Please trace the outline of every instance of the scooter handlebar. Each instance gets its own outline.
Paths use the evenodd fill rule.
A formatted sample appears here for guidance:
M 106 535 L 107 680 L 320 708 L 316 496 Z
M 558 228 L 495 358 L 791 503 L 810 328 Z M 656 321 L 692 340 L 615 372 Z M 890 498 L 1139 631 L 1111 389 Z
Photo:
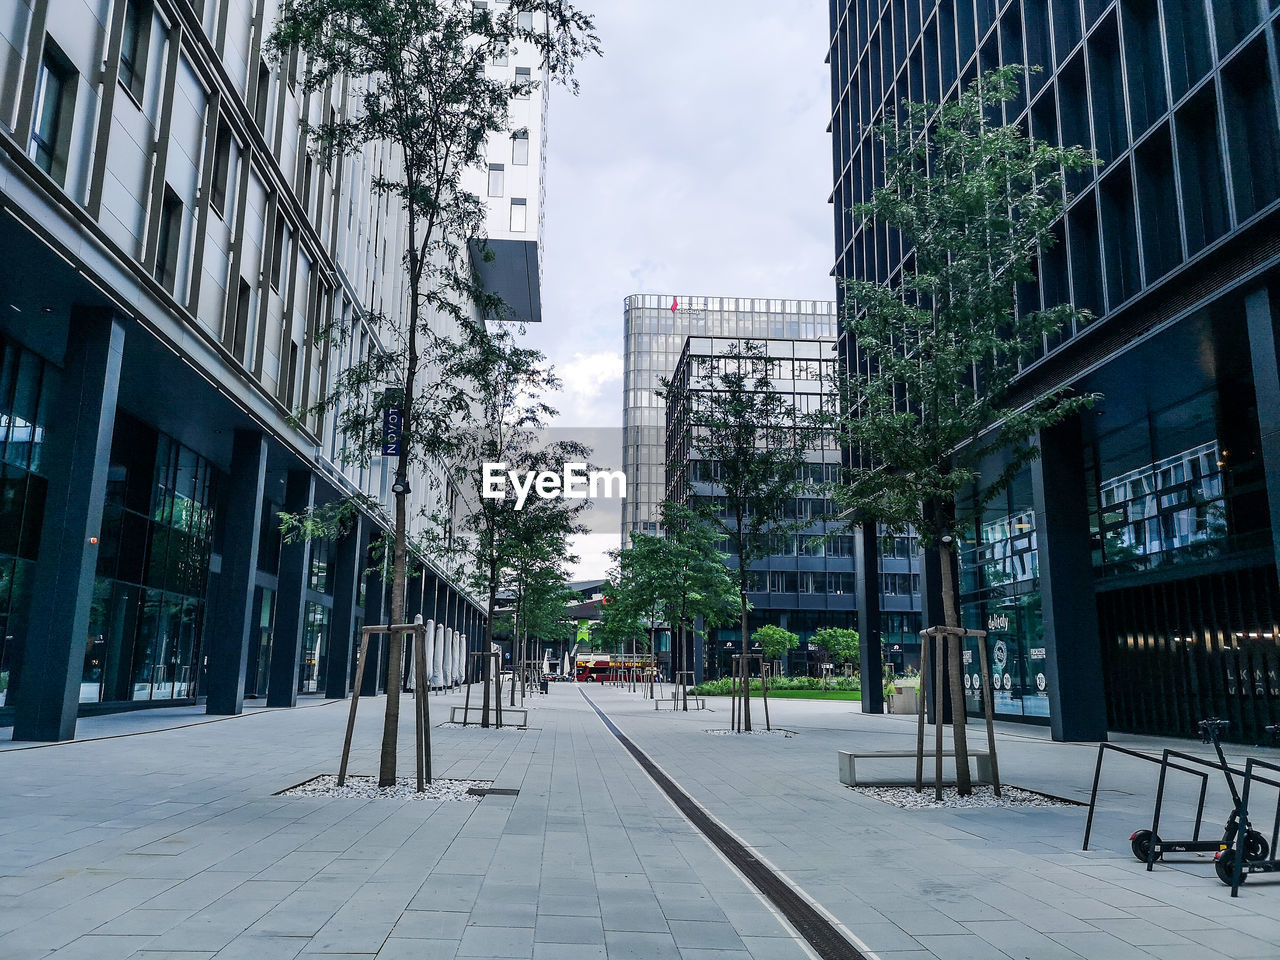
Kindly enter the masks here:
M 1209 718 L 1199 722 L 1198 727 L 1203 742 L 1210 742 L 1221 731 L 1229 727 L 1231 722 L 1229 719 Z

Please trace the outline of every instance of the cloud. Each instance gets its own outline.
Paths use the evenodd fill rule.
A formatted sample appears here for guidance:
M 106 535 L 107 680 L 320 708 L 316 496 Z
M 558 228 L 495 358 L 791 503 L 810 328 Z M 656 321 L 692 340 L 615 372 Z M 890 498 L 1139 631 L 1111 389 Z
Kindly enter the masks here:
M 575 352 L 572 357 L 557 364 L 556 370 L 562 382 L 561 396 L 552 399 L 562 408 L 558 424 L 579 426 L 616 425 L 623 372 L 623 359 L 620 351 L 605 350 L 587 354 Z
M 605 55 L 580 67 L 581 95 L 575 98 L 559 87 L 552 91 L 548 129 L 542 324 L 529 326 L 528 338 L 555 364 L 567 387 L 555 400 L 562 424 L 621 426 L 622 392 L 623 299 L 632 293 L 827 299 L 834 298 L 832 209 L 827 202 L 833 180 L 830 139 L 830 73 L 824 61 L 829 41 L 829 5 L 821 0 L 740 0 L 734 3 L 690 3 L 685 0 L 582 0 L 581 5 L 595 16 Z

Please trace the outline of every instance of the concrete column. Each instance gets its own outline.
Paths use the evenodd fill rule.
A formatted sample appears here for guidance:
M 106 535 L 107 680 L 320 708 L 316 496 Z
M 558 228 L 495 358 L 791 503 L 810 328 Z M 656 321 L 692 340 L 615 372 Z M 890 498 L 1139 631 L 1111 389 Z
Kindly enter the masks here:
M 1094 588 L 1085 471 L 1079 418 L 1075 417 L 1039 434 L 1040 457 L 1031 465 L 1045 655 L 1045 673 L 1053 739 L 1065 741 L 1099 741 L 1107 739 L 1107 720 L 1101 652 Z
M 363 516 L 357 514 L 353 527 L 336 546 L 333 601 L 330 620 L 326 676 L 323 680 L 325 696 L 332 699 L 346 698 L 348 692 L 355 632 L 356 611 L 367 543 L 367 527 Z
M 1280 360 L 1280 337 L 1277 333 L 1276 312 L 1268 289 L 1264 287 L 1250 292 L 1245 298 L 1245 307 L 1264 470 L 1272 535 L 1273 555 L 1280 570 Z
M 32 588 L 30 625 L 15 700 L 14 740 L 60 741 L 74 738 L 104 504 L 125 336 L 124 326 L 111 311 L 74 309 L 72 314 L 67 355 L 54 413 L 47 418 L 42 457 L 48 484 L 39 551 Z
M 236 430 L 234 436 L 229 482 L 223 502 L 223 549 L 221 567 L 204 632 L 203 651 L 208 658 L 206 714 L 235 715 L 242 712 L 249 646 L 255 625 L 255 581 L 260 539 L 261 513 L 266 473 L 267 439 L 260 432 Z
M 305 596 L 310 564 L 310 542 L 303 538 L 281 544 L 275 624 L 267 702 L 268 707 L 291 707 L 296 705 L 304 626 Z M 284 512 L 301 513 L 314 506 L 315 478 L 310 470 L 291 470 L 287 475 Z
M 860 640 L 860 665 L 863 713 L 884 713 L 883 682 L 883 652 L 881 619 L 879 546 L 877 525 L 871 521 L 858 524 L 854 532 L 857 621 Z

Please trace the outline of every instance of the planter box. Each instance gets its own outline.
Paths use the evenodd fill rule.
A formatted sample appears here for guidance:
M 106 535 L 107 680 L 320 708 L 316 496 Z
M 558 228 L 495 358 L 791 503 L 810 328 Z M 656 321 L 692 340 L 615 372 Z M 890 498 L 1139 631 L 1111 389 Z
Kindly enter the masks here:
M 895 692 L 890 694 L 888 698 L 888 708 L 890 714 L 907 715 L 914 715 L 919 713 L 919 690 L 913 686 L 903 687 L 895 686 Z

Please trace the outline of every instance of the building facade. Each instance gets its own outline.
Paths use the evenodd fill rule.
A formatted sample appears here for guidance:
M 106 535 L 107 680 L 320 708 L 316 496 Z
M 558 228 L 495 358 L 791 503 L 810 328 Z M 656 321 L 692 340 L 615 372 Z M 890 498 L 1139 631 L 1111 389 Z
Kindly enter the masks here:
M 807 454 L 807 475 L 780 519 L 801 524 L 798 531 L 781 537 L 777 552 L 751 566 L 750 629 L 772 623 L 798 635 L 801 644 L 787 655 L 785 673 L 818 676 L 825 654 L 812 640 L 821 627 L 859 628 L 859 609 L 871 608 L 879 613 L 879 625 L 892 664 L 900 671 L 918 658 L 920 558 L 913 537 L 898 537 L 872 551 L 872 597 L 858 597 L 858 550 L 864 547 L 839 518 L 828 493 L 839 474 L 842 453 L 836 437 L 824 434 Z M 717 389 L 720 363 L 739 361 L 743 340 L 729 337 L 689 336 L 675 366 L 665 412 L 666 500 L 720 510 L 721 521 L 731 520 L 717 480 L 718 465 L 703 459 L 698 450 L 692 413 L 702 396 Z M 773 389 L 798 416 L 813 415 L 834 402 L 835 336 L 810 339 L 761 338 L 750 341 L 763 349 Z M 697 675 L 729 675 L 732 652 L 741 650 L 740 626 L 730 625 L 696 636 L 690 661 Z M 720 547 L 736 569 L 738 562 L 727 537 Z
M 17 0 L 0 21 L 0 432 L 0 720 L 13 725 L 16 739 L 67 739 L 79 713 L 206 699 L 209 713 L 239 713 L 247 696 L 291 706 L 300 694 L 347 695 L 354 675 L 353 639 L 361 625 L 385 619 L 387 590 L 380 577 L 365 577 L 368 544 L 380 521 L 362 515 L 340 541 L 283 541 L 277 515 L 359 492 L 388 504 L 393 464 L 380 458 L 363 467 L 345 464 L 333 416 L 291 415 L 322 396 L 344 366 L 381 348 L 382 333 L 369 314 L 395 315 L 405 307 L 407 282 L 399 260 L 404 214 L 369 187 L 376 170 L 394 178 L 400 159 L 387 144 L 370 144 L 357 154 L 325 160 L 308 151 L 303 125 L 341 116 L 359 90 L 303 91 L 296 56 L 274 64 L 262 55 L 277 0 Z M 481 608 L 424 561 L 408 607 L 444 628 L 438 642 L 451 644 L 480 634 Z M 318 334 L 337 321 L 352 334 L 337 344 Z M 414 482 L 416 508 L 432 496 L 429 483 Z M 386 678 L 366 670 L 368 692 Z
M 636 294 L 624 300 L 623 469 L 628 480 L 623 508 L 622 539 L 624 548 L 631 532 L 658 533 L 660 508 L 666 490 L 665 401 L 660 394 L 662 381 L 672 376 L 689 336 L 765 339 L 769 337 L 829 341 L 836 335 L 835 303 L 828 301 L 782 300 L 751 298 L 701 297 Z
M 1019 310 L 1073 302 L 1096 318 L 1040 344 L 1020 375 L 1018 400 L 1067 387 L 1102 395 L 1095 409 L 1040 436 L 1041 458 L 962 536 L 959 586 L 965 627 L 988 629 L 999 716 L 1048 722 L 1059 739 L 1101 739 L 1111 729 L 1190 736 L 1203 716 L 1230 717 L 1235 738 L 1255 742 L 1280 716 L 1280 598 L 1275 571 L 1280 528 L 1280 381 L 1277 376 L 1277 268 L 1280 264 L 1280 70 L 1276 67 L 1280 12 L 1273 4 L 1179 0 L 832 0 L 831 49 L 836 275 L 894 283 L 911 253 L 877 223 L 856 220 L 848 209 L 882 183 L 882 158 L 869 130 L 901 101 L 950 99 L 981 72 L 1002 65 L 1027 65 L 1023 95 L 1003 107 L 1003 120 L 1042 140 L 1094 150 L 1101 165 L 1068 176 L 1069 206 L 1035 265 L 1037 280 L 1018 289 Z M 925 560 L 925 620 L 940 622 L 936 565 Z M 841 342 L 845 364 L 857 363 L 857 343 Z M 994 478 L 1001 465 L 995 457 L 984 474 Z

